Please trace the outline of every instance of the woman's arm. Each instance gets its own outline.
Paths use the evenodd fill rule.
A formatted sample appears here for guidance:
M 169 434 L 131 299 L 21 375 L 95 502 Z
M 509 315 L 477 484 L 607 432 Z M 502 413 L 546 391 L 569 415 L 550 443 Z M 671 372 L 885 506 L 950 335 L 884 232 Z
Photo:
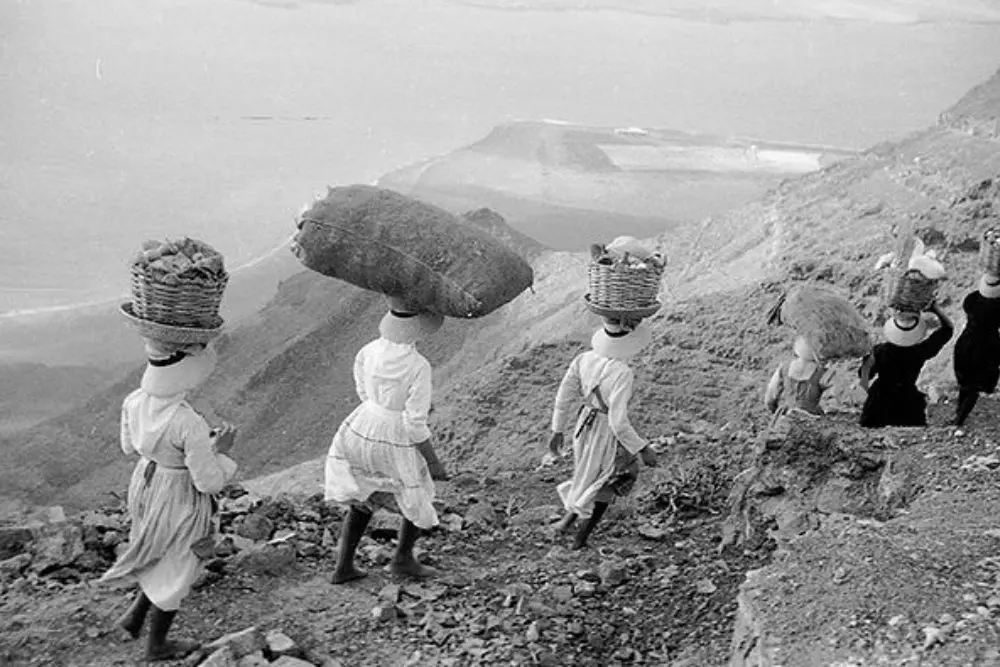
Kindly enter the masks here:
M 570 364 L 561 382 L 556 395 L 550 430 L 554 433 L 562 433 L 566 430 L 574 410 L 578 406 L 581 396 L 581 382 L 579 370 L 580 356 L 576 356 Z
M 765 404 L 769 411 L 773 413 L 777 410 L 781 396 L 783 392 L 783 365 L 779 365 L 774 372 L 771 377 L 765 392 Z
M 423 443 L 431 438 L 431 434 L 428 424 L 432 395 L 432 372 L 429 363 L 421 356 L 419 362 L 409 387 L 403 411 L 403 424 L 411 444 Z
M 619 375 L 613 380 L 614 384 L 607 399 L 609 425 L 621 445 L 627 449 L 631 454 L 637 454 L 648 445 L 647 441 L 640 437 L 631 425 L 628 415 L 628 404 L 633 393 L 634 373 L 630 367 L 626 372 Z
M 874 353 L 869 353 L 863 360 L 858 372 L 861 387 L 867 392 L 871 381 L 875 375 L 877 375 L 876 361 Z
M 831 387 L 834 375 L 835 375 L 835 369 L 831 368 L 825 369 L 821 366 L 823 373 L 818 382 L 821 391 L 825 391 Z
M 953 322 L 935 302 L 930 309 L 940 320 L 941 326 L 926 338 L 920 345 L 926 359 L 930 359 L 937 355 L 952 337 L 954 330 Z
M 120 419 L 120 446 L 124 454 L 129 455 L 135 455 L 138 453 L 135 448 L 133 443 L 131 430 L 129 426 L 129 405 L 136 400 L 142 389 L 137 389 L 131 393 L 123 400 Z
M 365 349 L 363 348 L 356 355 L 353 367 L 353 373 L 355 384 L 356 392 L 359 398 L 362 403 L 368 400 L 367 393 L 365 388 L 364 377 Z
M 223 454 L 218 453 L 215 446 L 215 440 L 207 423 L 202 417 L 189 408 L 182 408 L 178 415 L 185 414 L 179 427 L 185 458 L 185 465 L 188 469 L 195 487 L 198 491 L 208 494 L 219 493 L 235 475 L 238 467 L 234 460 Z

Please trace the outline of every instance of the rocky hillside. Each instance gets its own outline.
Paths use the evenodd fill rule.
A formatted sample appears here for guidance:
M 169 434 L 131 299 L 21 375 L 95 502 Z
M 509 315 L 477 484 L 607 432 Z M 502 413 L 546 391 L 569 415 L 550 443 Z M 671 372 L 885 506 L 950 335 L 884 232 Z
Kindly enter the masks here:
M 998 108 L 996 90 L 998 85 L 997 80 L 998 74 L 988 81 L 976 87 L 952 108 L 941 114 L 939 121 L 939 126 L 964 132 L 970 135 L 994 140 L 1000 138 L 1000 108 Z
M 451 322 L 424 350 L 438 369 L 433 426 L 455 480 L 442 485 L 445 525 L 424 544 L 451 575 L 429 586 L 395 588 L 379 575 L 336 596 L 322 581 L 332 545 L 315 536 L 338 516 L 299 504 L 275 514 L 304 546 L 247 576 L 225 562 L 215 564 L 222 576 L 193 598 L 189 627 L 213 636 L 260 621 L 284 629 L 304 646 L 316 647 L 350 665 L 565 664 L 771 665 L 996 664 L 1000 609 L 995 558 L 999 422 L 986 399 L 961 435 L 942 425 L 951 411 L 950 349 L 929 365 L 924 382 L 933 400 L 930 428 L 863 431 L 854 426 L 860 399 L 853 363 L 840 366 L 826 419 L 772 423 L 760 400 L 769 372 L 790 347 L 792 333 L 764 324 L 766 309 L 787 287 L 804 280 L 836 285 L 877 322 L 882 277 L 873 273 L 875 258 L 892 247 L 892 226 L 909 221 L 951 272 L 939 300 L 963 324 L 956 304 L 975 282 L 978 235 L 1000 212 L 1000 141 L 943 123 L 897 143 L 881 145 L 816 173 L 785 181 L 753 205 L 709 219 L 683 235 L 668 233 L 657 240 L 671 258 L 662 311 L 652 320 L 656 342 L 637 359 L 636 425 L 658 441 L 665 466 L 643 473 L 634 496 L 616 507 L 589 554 L 568 555 L 545 535 L 544 524 L 557 514 L 553 484 L 568 473 L 568 461 L 538 470 L 553 392 L 565 367 L 596 323 L 579 305 L 585 287 L 584 256 L 549 252 L 536 256 L 536 290 L 479 322 Z M 336 423 L 354 404 L 348 369 L 354 351 L 371 336 L 381 308 L 377 298 L 304 274 L 282 283 L 278 299 L 223 341 L 223 380 L 197 398 L 199 406 L 243 425 L 239 456 L 249 469 L 267 471 L 301 459 L 301 466 L 246 484 L 255 493 L 318 490 L 317 464 L 307 460 L 323 452 Z M 6 565 L 17 582 L 5 589 L 2 633 L 17 640 L 12 656 L 57 660 L 86 638 L 82 664 L 130 655 L 102 631 L 120 598 L 78 587 L 65 592 L 45 578 L 63 566 L 85 580 L 87 559 L 77 552 L 56 568 L 33 566 L 39 552 L 21 532 L 29 557 Z M 117 403 L 134 376 L 84 410 L 37 430 L 28 444 L 1 450 L 4 488 L 42 484 L 39 498 L 91 503 L 102 489 L 124 488 L 125 462 L 115 463 Z M 1000 76 L 956 104 L 955 110 L 1000 108 Z M 41 462 L 34 479 L 7 471 L 30 460 Z M 379 547 L 366 542 L 364 561 L 379 564 Z M 57 641 L 37 629 L 51 623 Z M 242 543 L 251 554 L 262 545 Z

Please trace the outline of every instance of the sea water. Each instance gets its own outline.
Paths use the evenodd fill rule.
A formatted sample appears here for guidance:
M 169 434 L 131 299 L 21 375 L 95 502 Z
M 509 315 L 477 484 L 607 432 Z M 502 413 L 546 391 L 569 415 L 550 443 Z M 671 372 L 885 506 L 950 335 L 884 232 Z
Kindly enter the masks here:
M 11 0 L 0 4 L 0 317 L 117 297 L 127 291 L 127 261 L 144 239 L 188 234 L 218 246 L 234 269 L 276 248 L 290 236 L 298 209 L 326 185 L 369 182 L 393 168 L 455 149 L 483 137 L 494 125 L 516 119 L 553 118 L 594 125 L 654 127 L 861 148 L 926 127 L 971 87 L 988 78 L 1000 63 L 1000 33 L 996 24 L 890 24 L 860 21 L 769 21 L 701 22 L 618 11 L 497 11 L 440 0 L 373 0 L 357 2 L 248 2 L 240 0 Z

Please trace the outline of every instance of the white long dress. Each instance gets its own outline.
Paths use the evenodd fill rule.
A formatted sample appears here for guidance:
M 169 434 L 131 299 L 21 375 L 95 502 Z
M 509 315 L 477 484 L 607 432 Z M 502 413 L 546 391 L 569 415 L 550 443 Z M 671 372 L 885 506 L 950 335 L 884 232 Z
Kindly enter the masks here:
M 426 461 L 415 445 L 430 438 L 428 423 L 432 392 L 431 366 L 412 344 L 402 344 L 379 338 L 363 347 L 356 356 L 354 367 L 356 391 L 361 403 L 342 423 L 333 439 L 326 462 L 325 495 L 327 500 L 344 503 L 364 503 L 374 494 L 391 493 L 402 515 L 420 528 L 431 528 L 439 523 L 434 505 L 435 489 Z
M 200 572 L 200 561 L 191 548 L 193 544 L 217 531 L 213 494 L 218 493 L 236 473 L 237 465 L 232 459 L 216 451 L 209 425 L 183 398 L 183 394 L 159 399 L 139 389 L 129 395 L 123 403 L 121 424 L 121 447 L 126 454 L 141 454 L 132 476 L 127 498 L 132 522 L 128 548 L 101 580 L 110 581 L 134 575 L 148 599 L 157 607 L 166 611 L 176 610 Z
M 628 404 L 633 390 L 634 372 L 625 361 L 605 357 L 592 350 L 580 354 L 572 361 L 560 385 L 556 399 L 552 422 L 552 432 L 563 432 L 583 401 L 586 407 L 578 414 L 573 440 L 574 472 L 572 479 L 558 485 L 557 490 L 566 510 L 584 518 L 590 517 L 595 502 L 616 471 L 616 456 L 619 443 L 630 455 L 635 455 L 648 444 L 636 432 L 628 419 Z M 608 410 L 603 411 L 592 393 L 597 387 Z

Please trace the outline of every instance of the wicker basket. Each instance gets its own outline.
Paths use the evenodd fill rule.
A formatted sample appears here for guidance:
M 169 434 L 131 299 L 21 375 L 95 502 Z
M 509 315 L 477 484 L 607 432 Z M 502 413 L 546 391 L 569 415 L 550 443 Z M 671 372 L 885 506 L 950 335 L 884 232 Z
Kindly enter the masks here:
M 140 336 L 165 344 L 181 347 L 194 344 L 207 344 L 223 332 L 221 317 L 219 326 L 210 328 L 196 327 L 187 327 L 167 325 L 136 317 L 133 311 L 131 302 L 127 302 L 120 305 L 119 312 L 129 325 L 138 332 Z
M 980 267 L 987 273 L 994 275 L 1000 275 L 1000 228 L 991 228 L 984 231 L 980 246 L 980 252 L 979 259 Z
M 167 284 L 158 280 L 150 269 L 135 262 L 131 268 L 132 311 L 137 318 L 171 326 L 213 329 L 223 324 L 219 313 L 222 297 L 228 281 L 228 274 L 224 272 L 217 279 L 205 278 L 197 280 L 182 280 L 174 284 Z
M 600 308 L 616 311 L 628 311 L 641 310 L 657 304 L 657 297 L 660 289 L 664 266 L 651 262 L 640 268 L 622 263 L 604 263 L 593 260 L 589 266 L 589 302 Z
M 890 292 L 889 306 L 899 311 L 906 312 L 921 312 L 927 309 L 935 300 L 937 288 L 939 281 L 927 278 L 919 270 L 911 269 L 894 278 L 890 286 Z

